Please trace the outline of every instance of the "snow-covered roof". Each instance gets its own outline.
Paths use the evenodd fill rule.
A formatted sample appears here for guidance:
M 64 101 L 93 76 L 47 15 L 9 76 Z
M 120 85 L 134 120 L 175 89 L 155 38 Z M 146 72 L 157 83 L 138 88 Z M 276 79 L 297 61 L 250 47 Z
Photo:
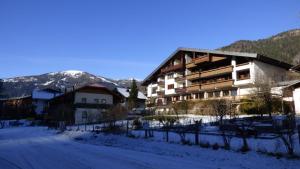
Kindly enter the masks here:
M 129 96 L 129 90 L 131 89 L 123 88 L 118 87 L 117 90 L 120 94 L 121 94 L 126 98 L 130 97 Z M 143 93 L 139 91 L 138 94 L 138 99 L 147 99 L 147 98 Z
M 279 82 L 276 84 L 277 86 L 288 87 L 294 85 L 298 83 L 300 83 L 300 80 L 292 80 L 288 81 L 283 81 Z
M 34 99 L 38 99 L 49 100 L 62 94 L 58 92 L 49 91 L 49 90 L 34 89 L 32 93 L 32 98 Z

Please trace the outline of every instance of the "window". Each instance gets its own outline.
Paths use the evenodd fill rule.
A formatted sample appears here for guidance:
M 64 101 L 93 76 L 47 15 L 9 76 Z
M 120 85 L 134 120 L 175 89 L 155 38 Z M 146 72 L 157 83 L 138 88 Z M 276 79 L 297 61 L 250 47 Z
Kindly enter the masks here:
M 83 103 L 87 103 L 87 98 L 82 98 L 81 101 Z
M 83 111 L 82 114 L 82 119 L 87 119 L 87 111 Z
M 174 89 L 174 84 L 169 84 L 168 86 L 168 90 L 173 89 Z
M 208 92 L 208 98 L 212 98 L 213 96 L 213 92 Z
M 243 80 L 250 79 L 250 70 L 248 69 L 244 70 L 242 70 L 237 72 L 237 80 Z
M 106 104 L 106 99 L 101 99 L 101 103 L 103 104 Z
M 156 94 L 157 92 L 157 87 L 153 87 L 152 90 L 152 94 Z
M 94 102 L 98 104 L 99 103 L 99 99 L 94 99 Z
M 237 96 L 237 90 L 231 90 L 231 96 Z
M 216 91 L 215 93 L 214 91 L 214 96 L 216 97 L 220 97 L 220 91 Z
M 204 97 L 204 93 L 200 93 L 199 96 L 200 99 L 203 99 Z
M 229 96 L 229 92 L 230 91 L 227 90 L 223 91 L 223 96 Z
M 167 78 L 170 79 L 174 78 L 174 75 L 173 74 L 169 74 L 168 73 Z

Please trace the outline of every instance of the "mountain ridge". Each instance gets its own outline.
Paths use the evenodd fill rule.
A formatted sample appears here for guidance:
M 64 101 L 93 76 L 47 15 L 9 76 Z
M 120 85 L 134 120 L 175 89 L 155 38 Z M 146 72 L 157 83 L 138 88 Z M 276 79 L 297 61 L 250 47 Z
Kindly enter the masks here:
M 38 75 L 18 76 L 20 77 L 7 78 L 3 79 L 3 86 L 4 92 L 2 93 L 8 97 L 17 97 L 26 95 L 30 95 L 33 90 L 37 88 L 40 89 L 47 88 L 62 89 L 75 87 L 79 87 L 87 84 L 94 83 L 101 83 L 111 88 L 116 87 L 130 87 L 132 80 L 128 79 L 123 79 L 115 80 L 101 76 L 95 75 L 84 71 L 74 70 L 64 70 L 66 71 L 51 72 Z M 139 84 L 139 81 L 136 82 Z
M 226 51 L 244 52 L 257 53 L 282 61 L 286 62 L 290 64 L 299 64 L 300 62 L 300 29 L 293 29 L 291 30 L 285 31 L 269 37 L 261 39 L 255 40 L 239 40 L 232 43 L 226 46 L 217 49 L 217 50 Z

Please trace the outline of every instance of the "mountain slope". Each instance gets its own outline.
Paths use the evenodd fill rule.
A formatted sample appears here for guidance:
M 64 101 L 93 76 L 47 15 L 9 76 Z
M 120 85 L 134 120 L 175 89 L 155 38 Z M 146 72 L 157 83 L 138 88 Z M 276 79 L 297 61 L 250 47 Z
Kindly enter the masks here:
M 265 39 L 255 40 L 257 41 L 242 40 L 235 42 L 227 46 L 223 47 L 217 50 L 231 51 L 242 52 L 251 52 L 258 53 L 283 61 L 293 64 L 295 64 L 299 63 L 300 59 L 300 29 L 293 29 L 295 30 L 286 31 Z
M 36 88 L 53 88 L 60 89 L 76 87 L 82 86 L 86 84 L 93 83 L 102 83 L 111 88 L 118 86 L 129 87 L 131 83 L 131 80 L 123 79 L 125 80 L 117 80 L 117 81 L 99 76 L 94 75 L 86 72 L 74 70 L 67 70 L 69 71 L 53 72 L 39 75 L 29 76 L 17 77 L 13 78 L 3 79 L 4 83 L 3 84 L 4 91 L 3 93 L 9 97 L 16 97 L 31 94 L 32 90 Z

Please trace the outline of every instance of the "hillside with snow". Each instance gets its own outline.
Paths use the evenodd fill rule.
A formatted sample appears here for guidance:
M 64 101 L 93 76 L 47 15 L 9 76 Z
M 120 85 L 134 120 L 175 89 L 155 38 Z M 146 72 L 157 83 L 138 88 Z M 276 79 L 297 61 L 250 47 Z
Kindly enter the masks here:
M 69 88 L 82 86 L 86 84 L 95 83 L 102 83 L 109 87 L 121 86 L 122 87 L 129 87 L 132 81 L 129 79 L 114 80 L 109 78 L 104 77 L 91 74 L 87 72 L 76 70 L 65 70 L 67 71 L 52 72 L 39 75 L 26 76 L 18 77 L 3 79 L 4 94 L 9 97 L 17 97 L 26 95 L 30 95 L 33 89 L 38 88 L 40 89 L 45 88 L 51 88 L 64 90 L 65 88 Z

